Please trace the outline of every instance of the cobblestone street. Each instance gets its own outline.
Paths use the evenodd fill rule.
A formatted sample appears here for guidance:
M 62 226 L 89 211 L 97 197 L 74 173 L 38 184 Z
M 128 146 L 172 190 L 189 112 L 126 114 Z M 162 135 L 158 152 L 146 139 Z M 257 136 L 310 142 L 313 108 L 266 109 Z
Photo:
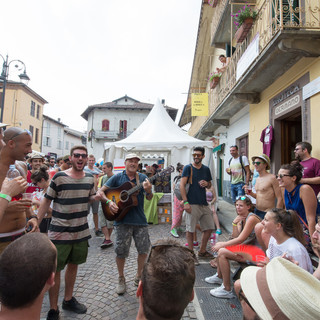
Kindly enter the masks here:
M 132 244 L 129 257 L 126 261 L 125 272 L 127 287 L 127 292 L 122 296 L 118 296 L 115 291 L 117 285 L 118 277 L 113 246 L 105 249 L 100 248 L 103 238 L 94 236 L 91 228 L 92 237 L 89 242 L 90 246 L 87 262 L 79 267 L 78 275 L 75 286 L 74 295 L 78 300 L 86 305 L 88 309 L 86 314 L 78 315 L 61 309 L 64 289 L 64 272 L 62 272 L 60 293 L 59 298 L 60 320 L 76 319 L 131 320 L 135 320 L 138 309 L 138 300 L 136 297 L 136 287 L 133 282 L 136 271 L 136 263 L 137 253 L 133 242 Z M 189 304 L 184 313 L 182 320 L 197 319 L 214 319 L 209 314 L 215 306 L 214 300 L 225 309 L 224 305 L 229 301 L 214 298 L 210 296 L 209 292 L 210 288 L 204 281 L 204 277 L 212 275 L 214 271 L 208 264 L 209 260 L 200 260 L 200 266 L 196 267 L 197 276 L 195 286 L 195 300 Z M 171 237 L 169 233 L 171 225 L 165 224 L 149 225 L 149 232 L 152 243 L 159 239 Z M 41 319 L 46 319 L 46 315 L 49 309 L 49 300 L 48 293 L 46 293 L 41 314 Z M 185 233 L 182 233 L 178 241 L 185 245 Z M 235 315 L 231 318 L 225 317 L 215 319 L 242 319 Z M 225 239 L 226 232 L 221 236 L 221 240 Z M 91 213 L 88 220 L 91 226 Z M 200 234 L 198 231 L 198 239 L 200 239 Z M 237 301 L 231 302 L 236 305 Z M 209 298 L 209 302 L 205 301 Z

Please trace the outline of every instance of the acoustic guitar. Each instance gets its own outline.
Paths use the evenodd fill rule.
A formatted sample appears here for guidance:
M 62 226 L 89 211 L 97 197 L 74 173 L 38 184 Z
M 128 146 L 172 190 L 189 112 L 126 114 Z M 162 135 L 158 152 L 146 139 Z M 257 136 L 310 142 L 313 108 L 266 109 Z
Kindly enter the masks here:
M 117 213 L 113 214 L 110 209 L 108 203 L 107 205 L 105 201 L 101 201 L 102 208 L 104 215 L 107 220 L 114 221 L 112 220 L 118 221 L 122 220 L 131 208 L 138 205 L 138 201 L 137 196 L 139 192 L 143 187 L 142 183 L 136 185 L 128 181 L 124 183 L 120 186 L 115 188 L 108 188 L 105 192 L 106 197 L 116 203 L 119 209 Z M 170 166 L 165 169 L 157 173 L 148 179 L 150 182 L 154 181 L 157 177 L 169 174 L 175 171 L 173 166 Z

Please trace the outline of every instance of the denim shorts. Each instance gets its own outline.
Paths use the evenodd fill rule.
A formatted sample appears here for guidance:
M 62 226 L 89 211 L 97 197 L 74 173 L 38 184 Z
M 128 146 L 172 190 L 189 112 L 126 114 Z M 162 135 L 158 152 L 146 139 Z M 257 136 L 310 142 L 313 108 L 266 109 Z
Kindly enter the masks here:
M 235 204 L 236 200 L 237 195 L 238 196 L 245 195 L 245 191 L 242 187 L 246 184 L 242 182 L 240 182 L 236 184 L 231 184 L 231 194 L 232 200 Z
M 129 254 L 129 251 L 133 237 L 135 245 L 139 255 L 146 254 L 149 252 L 150 247 L 151 243 L 150 242 L 148 230 L 148 226 L 134 225 L 128 225 L 122 224 L 120 225 L 114 226 L 115 234 L 116 235 L 115 252 L 118 258 L 127 258 Z
M 262 221 L 264 219 L 266 212 L 260 210 L 256 208 L 254 210 L 254 214 Z

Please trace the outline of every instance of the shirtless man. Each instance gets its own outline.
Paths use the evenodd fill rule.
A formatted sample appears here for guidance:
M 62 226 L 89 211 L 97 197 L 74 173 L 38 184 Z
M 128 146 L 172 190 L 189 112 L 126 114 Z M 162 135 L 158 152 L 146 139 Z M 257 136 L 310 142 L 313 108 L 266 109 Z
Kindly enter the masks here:
M 2 218 L 0 226 L 0 253 L 14 240 L 25 234 L 25 229 L 30 227 L 32 227 L 31 232 L 38 230 L 37 221 L 37 217 L 32 214 L 31 205 L 31 200 L 22 199 L 21 200 L 9 202 L 6 210 Z M 4 133 L 3 141 L 6 145 L 1 149 L 0 177 L 0 181 L 3 181 L 9 168 L 9 165 L 15 164 L 17 169 L 20 171 L 22 177 L 26 178 L 26 164 L 23 162 L 26 155 L 32 151 L 32 137 L 29 131 L 16 127 L 8 128 Z M 30 219 L 29 220 L 26 227 L 26 218 Z M 16 162 L 17 160 L 21 162 Z
M 255 187 L 256 193 L 254 193 L 249 189 L 245 185 L 245 190 L 247 194 L 255 198 L 256 198 L 256 205 L 254 213 L 262 222 L 267 211 L 268 211 L 275 207 L 275 200 L 277 200 L 276 208 L 283 208 L 283 202 L 280 188 L 276 176 L 266 171 L 270 169 L 270 160 L 268 156 L 264 154 L 252 157 L 252 162 L 256 170 L 260 174 L 256 181 Z M 269 243 L 267 242 L 261 242 L 262 238 L 265 239 L 268 235 L 262 232 L 263 228 L 262 224 L 258 223 L 255 228 L 256 236 L 260 244 L 263 243 Z M 267 249 L 263 246 L 262 244 L 263 249 Z

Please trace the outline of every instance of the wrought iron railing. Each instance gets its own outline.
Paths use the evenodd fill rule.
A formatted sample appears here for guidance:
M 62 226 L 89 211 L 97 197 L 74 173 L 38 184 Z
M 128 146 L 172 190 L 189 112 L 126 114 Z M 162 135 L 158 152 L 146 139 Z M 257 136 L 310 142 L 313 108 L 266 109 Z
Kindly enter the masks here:
M 221 16 L 222 16 L 226 6 L 229 2 L 229 0 L 220 0 L 215 8 L 211 25 L 211 43 L 214 38 L 218 29 L 220 22 Z
M 320 10 L 319 1 L 309 0 L 265 0 L 259 9 L 257 17 L 247 37 L 243 42 L 238 44 L 227 66 L 220 79 L 220 81 L 216 88 L 210 91 L 209 96 L 209 111 L 211 115 L 232 90 L 241 78 L 237 79 L 236 75 L 237 71 L 237 65 L 240 59 L 246 50 L 248 46 L 257 33 L 259 33 L 259 56 L 276 35 L 282 30 L 291 29 L 320 30 Z M 219 3 L 223 6 L 224 0 Z

